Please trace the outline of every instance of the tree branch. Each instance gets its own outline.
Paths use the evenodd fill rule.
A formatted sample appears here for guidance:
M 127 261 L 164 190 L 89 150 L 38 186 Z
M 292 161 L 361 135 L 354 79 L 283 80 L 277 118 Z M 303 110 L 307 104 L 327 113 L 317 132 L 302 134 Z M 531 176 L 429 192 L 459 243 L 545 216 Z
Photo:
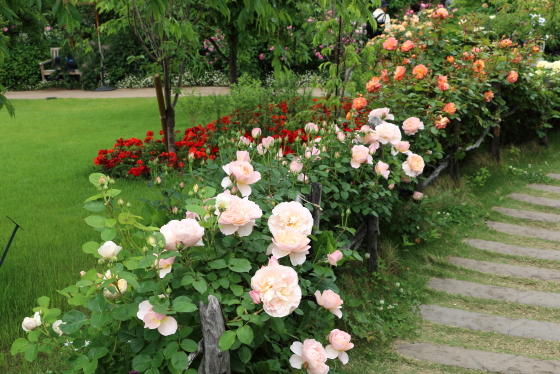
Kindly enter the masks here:
M 213 45 L 218 53 L 224 60 L 229 61 L 228 56 L 227 58 L 219 48 L 215 41 L 211 38 L 209 39 L 208 39 Z
M 516 107 L 514 107 L 511 111 L 507 113 L 502 116 L 501 117 L 502 120 L 507 118 L 516 113 L 518 108 Z

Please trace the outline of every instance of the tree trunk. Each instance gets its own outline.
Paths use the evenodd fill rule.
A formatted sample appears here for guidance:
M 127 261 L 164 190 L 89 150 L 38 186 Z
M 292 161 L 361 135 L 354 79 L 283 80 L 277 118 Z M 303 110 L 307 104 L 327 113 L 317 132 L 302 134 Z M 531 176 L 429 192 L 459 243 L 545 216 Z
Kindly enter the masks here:
M 238 39 L 238 35 L 236 30 L 232 27 L 232 33 L 228 35 L 229 53 L 228 63 L 229 67 L 229 79 L 230 85 L 236 84 L 238 79 L 237 55 Z
M 500 163 L 500 126 L 495 126 L 493 129 L 492 151 L 492 156 L 496 162 Z
M 172 102 L 171 85 L 172 85 L 171 78 L 172 80 L 170 68 L 171 69 L 169 58 L 167 56 L 162 62 L 163 71 L 164 75 L 164 94 L 166 106 L 166 114 L 167 136 L 168 151 L 176 153 L 175 136 L 175 112 L 174 107 Z
M 459 130 L 460 132 L 459 126 L 460 126 L 458 121 L 455 121 L 453 133 L 454 139 L 455 144 L 452 145 L 450 151 L 452 155 L 451 158 L 450 170 L 450 174 L 455 183 L 458 184 L 460 180 L 459 166 L 459 162 L 456 158 L 456 153 L 459 149 Z
M 379 218 L 373 215 L 370 215 L 366 217 L 367 223 L 367 252 L 369 255 L 367 262 L 369 271 L 373 272 L 377 271 L 378 267 L 378 239 L 380 231 L 379 230 Z

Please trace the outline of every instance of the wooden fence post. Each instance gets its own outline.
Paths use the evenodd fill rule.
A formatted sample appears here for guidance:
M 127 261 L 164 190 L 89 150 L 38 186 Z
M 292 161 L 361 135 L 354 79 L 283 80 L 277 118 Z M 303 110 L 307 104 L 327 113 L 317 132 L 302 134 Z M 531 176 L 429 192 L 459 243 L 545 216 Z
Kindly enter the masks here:
M 370 215 L 366 217 L 367 223 L 367 253 L 369 254 L 368 263 L 368 269 L 371 271 L 377 271 L 378 267 L 378 240 L 380 232 L 379 229 L 379 218 L 373 215 Z
M 219 302 L 215 296 L 209 294 L 208 299 L 208 305 L 205 305 L 203 301 L 199 301 L 199 312 L 203 336 L 204 356 L 201 364 L 198 370 L 198 374 L 231 374 L 230 363 L 230 356 L 229 351 L 220 351 L 218 344 L 220 338 L 225 331 L 225 326 Z

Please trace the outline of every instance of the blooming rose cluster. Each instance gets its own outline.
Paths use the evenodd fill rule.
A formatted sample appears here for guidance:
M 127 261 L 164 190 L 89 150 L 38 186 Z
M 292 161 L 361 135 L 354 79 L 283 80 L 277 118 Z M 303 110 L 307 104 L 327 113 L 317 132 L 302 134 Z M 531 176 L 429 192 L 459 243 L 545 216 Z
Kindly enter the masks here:
M 225 172 L 228 176 L 222 180 L 222 187 L 226 188 L 230 186 L 235 182 L 237 188 L 243 197 L 249 196 L 251 193 L 251 189 L 250 185 L 255 183 L 261 179 L 261 174 L 254 169 L 250 162 L 249 152 L 245 151 L 237 151 L 237 159 L 222 167 Z

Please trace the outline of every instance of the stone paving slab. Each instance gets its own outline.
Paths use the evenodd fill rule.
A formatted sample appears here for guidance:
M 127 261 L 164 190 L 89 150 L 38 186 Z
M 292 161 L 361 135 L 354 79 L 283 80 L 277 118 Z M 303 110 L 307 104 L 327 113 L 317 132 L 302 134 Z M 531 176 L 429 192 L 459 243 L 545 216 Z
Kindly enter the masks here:
M 554 250 L 537 248 L 506 244 L 498 242 L 495 242 L 477 239 L 464 239 L 465 243 L 476 248 L 504 254 L 523 256 L 527 256 L 537 258 L 549 260 L 560 261 L 560 250 Z
M 415 343 L 413 344 L 401 344 L 396 348 L 400 354 L 422 360 L 440 364 L 459 367 L 469 369 L 474 369 L 483 370 L 491 372 L 513 374 L 556 374 L 560 373 L 560 361 L 535 359 L 522 356 L 471 349 L 426 343 Z
M 423 319 L 436 323 L 451 326 L 459 327 L 468 329 L 499 333 L 518 337 L 554 341 L 560 341 L 560 324 L 526 319 L 517 319 L 488 314 L 471 312 L 458 309 L 444 307 L 433 305 L 421 305 L 420 310 Z
M 549 222 L 556 223 L 560 223 L 560 215 L 546 213 L 540 212 L 529 211 L 514 209 L 499 207 L 493 207 L 492 209 L 503 214 L 514 217 L 519 218 L 533 220 Z
M 560 193 L 560 186 L 556 186 L 540 184 L 528 184 L 527 187 L 538 190 L 556 193 Z
M 504 223 L 492 221 L 487 221 L 486 223 L 489 228 L 502 232 L 510 234 L 531 237 L 535 237 L 547 240 L 554 241 L 560 241 L 560 231 L 556 231 L 544 229 L 533 228 L 511 224 Z
M 528 267 L 490 262 L 457 257 L 451 257 L 447 260 L 452 264 L 461 267 L 486 273 L 518 277 L 523 278 L 537 279 L 545 281 L 560 281 L 560 271 L 556 271 L 534 267 Z
M 506 196 L 519 201 L 555 208 L 560 208 L 560 200 L 534 196 L 523 194 L 516 193 L 512 193 Z
M 560 174 L 549 173 L 548 175 L 547 173 L 547 176 L 554 179 L 559 179 L 560 181 Z
M 560 308 L 560 294 L 528 290 L 522 290 L 497 286 L 481 284 L 477 283 L 453 279 L 443 279 L 435 278 L 428 283 L 428 287 L 439 291 L 473 297 L 496 300 L 509 300 L 507 301 L 537 306 L 557 308 Z

